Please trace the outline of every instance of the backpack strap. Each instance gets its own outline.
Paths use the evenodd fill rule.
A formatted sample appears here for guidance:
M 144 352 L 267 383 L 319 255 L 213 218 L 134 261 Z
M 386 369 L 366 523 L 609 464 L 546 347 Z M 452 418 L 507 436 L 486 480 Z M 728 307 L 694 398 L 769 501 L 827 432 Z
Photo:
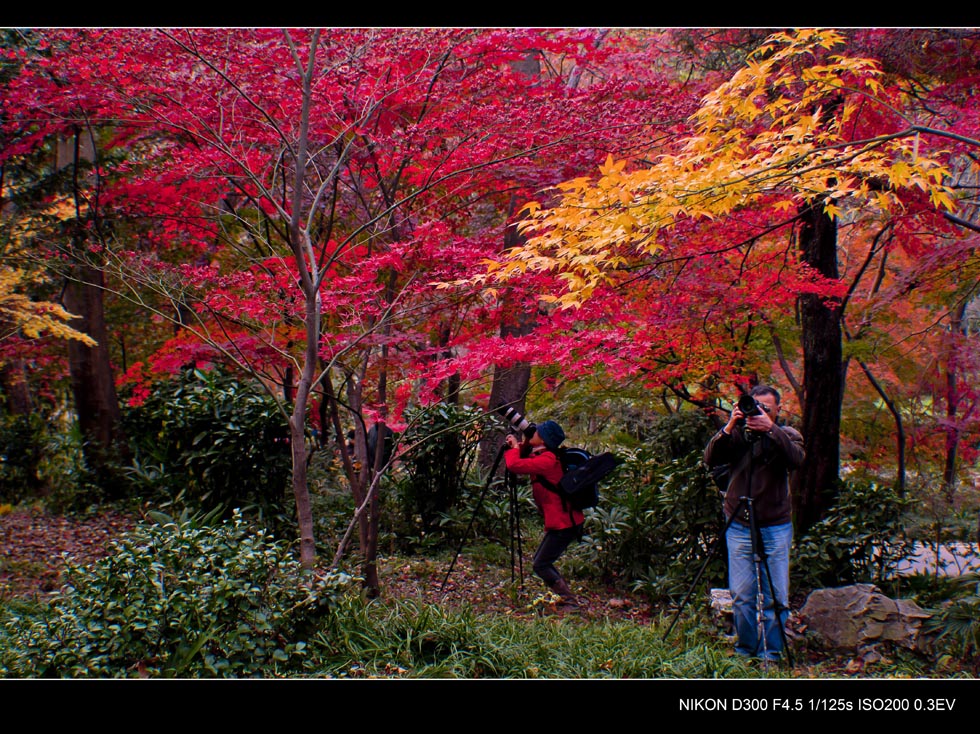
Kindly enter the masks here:
M 547 479 L 542 475 L 532 475 L 535 480 L 547 489 L 558 495 L 562 503 L 563 509 L 567 511 L 570 519 L 573 525 L 575 524 L 574 509 L 568 500 L 560 491 L 558 486 Z M 545 451 L 552 453 L 558 461 L 561 466 L 561 460 L 558 454 L 550 449 L 545 449 Z M 564 475 L 564 468 L 562 465 L 563 473 Z
M 537 482 L 554 492 L 558 492 L 558 486 L 548 480 L 543 475 L 537 474 L 532 475 L 532 480 Z M 561 460 L 557 453 L 547 448 L 539 453 L 552 453 L 559 462 L 560 467 L 561 465 Z M 562 467 L 563 471 L 564 474 L 564 467 Z

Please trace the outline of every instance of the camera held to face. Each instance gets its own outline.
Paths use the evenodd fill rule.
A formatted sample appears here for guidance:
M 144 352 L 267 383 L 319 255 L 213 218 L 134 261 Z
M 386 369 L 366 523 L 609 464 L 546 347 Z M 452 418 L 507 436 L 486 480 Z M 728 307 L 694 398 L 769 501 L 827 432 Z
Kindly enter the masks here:
M 510 423 L 516 431 L 522 435 L 523 439 L 520 446 L 521 452 L 521 456 L 526 458 L 529 454 L 531 449 L 529 442 L 536 431 L 536 424 L 530 422 L 514 408 L 510 407 L 499 406 L 495 410 Z
M 761 415 L 764 410 L 762 406 L 758 403 L 752 395 L 744 394 L 738 398 L 737 405 L 745 417 Z M 744 435 L 747 441 L 754 441 L 758 435 L 752 430 L 745 428 Z M 744 417 L 737 421 L 737 425 L 745 427 L 745 421 Z

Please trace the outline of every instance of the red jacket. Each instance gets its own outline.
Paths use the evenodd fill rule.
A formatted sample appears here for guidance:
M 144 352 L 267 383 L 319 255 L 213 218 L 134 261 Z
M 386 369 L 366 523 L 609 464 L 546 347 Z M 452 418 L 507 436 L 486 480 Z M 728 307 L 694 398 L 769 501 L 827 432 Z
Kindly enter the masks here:
M 503 455 L 507 469 L 517 475 L 531 475 L 533 499 L 544 519 L 544 530 L 560 530 L 576 526 L 584 523 L 584 516 L 581 511 L 573 510 L 565 504 L 558 494 L 541 483 L 540 476 L 555 485 L 560 481 L 564 473 L 558 458 L 553 452 L 543 447 L 538 447 L 526 458 L 521 457 L 519 448 L 510 449 Z

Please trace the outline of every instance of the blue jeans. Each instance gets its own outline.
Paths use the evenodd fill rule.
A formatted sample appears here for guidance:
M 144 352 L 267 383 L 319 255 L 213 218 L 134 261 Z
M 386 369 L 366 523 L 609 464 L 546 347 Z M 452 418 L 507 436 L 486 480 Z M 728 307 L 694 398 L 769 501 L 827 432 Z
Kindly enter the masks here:
M 737 638 L 736 651 L 742 655 L 778 660 L 783 648 L 783 635 L 781 629 L 788 616 L 789 582 L 789 555 L 793 534 L 792 523 L 759 528 L 766 555 L 766 563 L 760 563 L 759 573 L 762 581 L 764 633 L 760 640 L 756 610 L 757 602 L 756 567 L 752 550 L 751 532 L 748 526 L 735 521 L 730 525 L 726 534 L 729 565 L 729 585 L 733 603 L 733 617 Z M 777 625 L 770 585 L 766 571 L 767 564 L 781 612 Z

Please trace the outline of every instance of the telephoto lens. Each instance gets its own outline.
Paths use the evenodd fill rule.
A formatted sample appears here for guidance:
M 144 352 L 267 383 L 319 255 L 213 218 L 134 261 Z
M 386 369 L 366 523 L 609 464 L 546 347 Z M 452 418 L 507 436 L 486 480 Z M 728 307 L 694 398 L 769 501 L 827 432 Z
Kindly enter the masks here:
M 530 439 L 533 435 L 536 429 L 535 425 L 529 421 L 513 407 L 498 407 L 498 411 L 518 432 L 522 433 L 525 439 Z
M 762 410 L 754 397 L 748 394 L 744 394 L 739 397 L 737 405 L 745 416 L 754 416 L 762 414 Z

